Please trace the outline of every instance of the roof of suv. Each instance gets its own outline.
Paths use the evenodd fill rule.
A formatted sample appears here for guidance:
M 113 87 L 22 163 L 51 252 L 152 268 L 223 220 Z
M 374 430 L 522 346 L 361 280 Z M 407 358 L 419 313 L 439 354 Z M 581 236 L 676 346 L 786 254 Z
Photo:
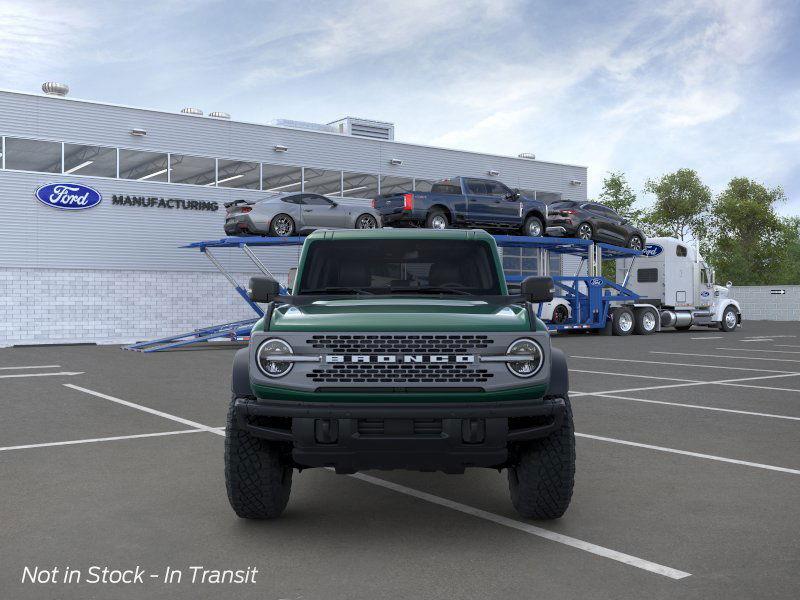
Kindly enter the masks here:
M 494 237 L 482 230 L 470 230 L 448 229 L 444 230 L 422 229 L 406 229 L 378 228 L 370 229 L 318 230 L 310 234 L 307 239 L 310 241 L 322 239 L 331 240 L 335 239 L 346 240 L 355 240 L 366 239 L 370 240 L 393 239 L 407 239 L 411 240 L 426 239 L 469 240 L 494 241 Z

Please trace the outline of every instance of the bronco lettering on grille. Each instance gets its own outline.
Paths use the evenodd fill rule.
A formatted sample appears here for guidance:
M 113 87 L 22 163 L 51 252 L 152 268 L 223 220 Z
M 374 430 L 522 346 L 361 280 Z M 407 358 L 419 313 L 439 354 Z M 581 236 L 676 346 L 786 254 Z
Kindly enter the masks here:
M 405 364 L 424 363 L 442 364 L 445 363 L 474 363 L 475 359 L 474 355 L 448 355 L 444 354 L 440 355 L 395 355 L 391 354 L 371 355 L 338 355 L 326 355 L 325 362 L 330 364 L 343 363 L 378 363 L 382 364 L 401 363 Z

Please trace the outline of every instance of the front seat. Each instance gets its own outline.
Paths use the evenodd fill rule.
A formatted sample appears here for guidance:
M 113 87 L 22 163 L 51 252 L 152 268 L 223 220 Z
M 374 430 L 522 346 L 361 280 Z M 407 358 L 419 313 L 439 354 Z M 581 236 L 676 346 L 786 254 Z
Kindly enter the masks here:
M 431 287 L 441 287 L 450 284 L 463 284 L 460 268 L 458 264 L 453 262 L 438 262 L 431 265 L 429 272 L 428 282 Z

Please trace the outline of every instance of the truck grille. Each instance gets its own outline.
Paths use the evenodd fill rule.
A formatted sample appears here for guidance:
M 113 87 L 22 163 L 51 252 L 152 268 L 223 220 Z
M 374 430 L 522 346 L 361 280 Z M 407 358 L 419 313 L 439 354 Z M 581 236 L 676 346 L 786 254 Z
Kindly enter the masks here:
M 440 384 L 463 383 L 485 383 L 494 375 L 487 370 L 464 364 L 382 364 L 341 363 L 331 365 L 326 369 L 314 369 L 306 376 L 316 383 L 421 383 Z
M 314 335 L 305 342 L 313 348 L 326 351 L 331 354 L 456 354 L 487 348 L 494 341 L 485 335 L 445 335 L 439 334 L 389 335 L 385 334 L 379 335 L 338 335 Z

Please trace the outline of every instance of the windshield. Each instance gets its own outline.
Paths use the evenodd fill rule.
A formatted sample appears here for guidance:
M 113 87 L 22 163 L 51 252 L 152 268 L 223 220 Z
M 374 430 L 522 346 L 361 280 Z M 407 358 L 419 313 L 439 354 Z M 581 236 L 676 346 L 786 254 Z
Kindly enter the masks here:
M 492 252 L 488 244 L 477 241 L 442 239 L 408 240 L 366 240 L 319 241 L 312 243 L 308 249 L 300 282 L 296 294 L 420 294 L 497 295 L 502 293 Z

